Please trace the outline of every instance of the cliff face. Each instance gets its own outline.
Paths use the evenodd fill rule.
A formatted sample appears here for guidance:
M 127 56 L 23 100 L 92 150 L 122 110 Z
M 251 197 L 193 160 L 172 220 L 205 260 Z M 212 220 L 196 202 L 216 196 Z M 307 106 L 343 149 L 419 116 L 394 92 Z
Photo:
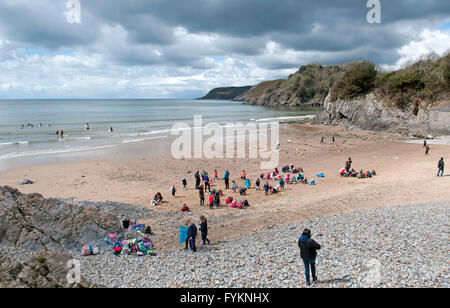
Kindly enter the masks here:
M 212 90 L 206 95 L 199 99 L 224 100 L 234 100 L 237 96 L 241 95 L 246 92 L 252 88 L 251 86 L 245 86 L 243 87 L 228 87 L 216 88 Z
M 344 125 L 356 128 L 368 130 L 385 131 L 422 136 L 430 134 L 428 126 L 428 111 L 424 109 L 419 110 L 417 117 L 411 112 L 389 107 L 388 103 L 379 98 L 374 93 L 370 93 L 364 96 L 355 99 L 331 101 L 331 95 L 328 95 L 324 102 L 324 111 L 317 116 L 313 121 L 317 124 Z

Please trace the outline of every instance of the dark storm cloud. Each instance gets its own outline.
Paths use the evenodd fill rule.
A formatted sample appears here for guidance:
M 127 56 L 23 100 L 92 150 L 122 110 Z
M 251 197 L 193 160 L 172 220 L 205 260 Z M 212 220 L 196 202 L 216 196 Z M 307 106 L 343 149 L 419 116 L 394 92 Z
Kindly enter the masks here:
M 82 24 L 68 24 L 64 17 L 65 1 L 49 0 L 32 1 L 20 0 L 4 0 L 0 5 L 0 38 L 26 45 L 51 49 L 76 48 L 89 52 L 101 52 L 104 56 L 124 65 L 146 65 L 161 64 L 200 67 L 209 67 L 205 57 L 235 56 L 256 57 L 263 54 L 269 41 L 278 43 L 282 48 L 300 51 L 318 51 L 317 61 L 331 62 L 371 58 L 377 62 L 394 63 L 398 56 L 392 51 L 412 41 L 413 34 L 405 31 L 406 24 L 418 32 L 425 26 L 439 26 L 450 14 L 450 0 L 380 0 L 382 7 L 382 25 L 368 24 L 366 20 L 367 11 L 366 0 L 176 0 L 81 0 L 82 10 Z M 210 43 L 199 40 L 183 40 L 173 31 L 180 26 L 188 33 L 214 37 Z M 292 59 L 276 60 L 258 61 L 262 67 L 285 68 L 294 64 Z M 113 30 L 107 38 L 103 37 L 105 26 Z M 121 36 L 115 39 L 114 30 L 120 32 Z

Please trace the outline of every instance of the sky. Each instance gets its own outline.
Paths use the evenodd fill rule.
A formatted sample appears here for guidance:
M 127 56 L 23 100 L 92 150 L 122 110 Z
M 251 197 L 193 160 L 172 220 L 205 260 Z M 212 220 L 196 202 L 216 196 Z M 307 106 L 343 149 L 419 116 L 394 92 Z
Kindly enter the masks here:
M 372 8 L 367 0 L 143 0 L 0 0 L 0 99 L 49 98 L 197 98 L 216 87 L 254 85 L 264 80 L 286 78 L 300 67 L 314 62 L 326 65 L 358 60 L 372 61 L 385 70 L 398 69 L 431 53 L 441 56 L 450 51 L 450 0 L 379 0 L 381 23 L 369 23 L 366 16 Z M 76 9 L 79 2 L 79 16 Z

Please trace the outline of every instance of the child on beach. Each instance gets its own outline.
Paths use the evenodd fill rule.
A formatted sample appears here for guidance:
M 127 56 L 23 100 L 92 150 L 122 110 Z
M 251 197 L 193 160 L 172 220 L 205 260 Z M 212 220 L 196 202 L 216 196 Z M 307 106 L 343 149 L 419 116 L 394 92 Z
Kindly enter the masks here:
M 171 189 L 171 193 L 174 198 L 176 194 L 176 188 L 174 184 Z
M 238 188 L 238 187 L 237 183 L 233 180 L 232 183 L 232 189 L 235 194 L 236 192 Z
M 183 189 L 183 190 L 187 190 L 187 180 L 185 176 L 182 181 Z
M 214 180 L 218 180 L 219 179 L 218 176 L 218 172 L 215 168 L 214 171 Z
M 208 245 L 210 244 L 210 240 L 207 238 L 208 232 L 207 222 L 206 218 L 202 215 L 201 217 L 200 215 L 200 222 L 201 220 L 200 228 L 199 228 L 201 233 L 202 241 L 203 242 L 202 245 L 206 245 L 206 241 Z
M 182 208 L 179 210 L 183 212 L 190 211 L 190 209 L 185 202 L 184 204 L 183 202 Z
M 279 180 L 279 185 L 282 190 L 284 190 L 285 185 L 285 181 L 282 179 Z
M 260 191 L 260 180 L 258 177 L 255 183 L 256 189 L 258 191 Z
M 214 198 L 213 194 L 210 194 L 209 199 L 209 203 L 210 209 L 213 209 L 214 203 Z
M 245 180 L 246 178 L 247 173 L 246 172 L 244 169 L 241 174 L 241 179 Z

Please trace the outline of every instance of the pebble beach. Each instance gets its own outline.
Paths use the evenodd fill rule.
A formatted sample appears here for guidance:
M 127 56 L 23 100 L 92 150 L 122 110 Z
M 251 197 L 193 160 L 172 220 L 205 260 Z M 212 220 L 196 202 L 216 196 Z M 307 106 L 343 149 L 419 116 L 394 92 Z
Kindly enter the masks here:
M 341 215 L 318 218 L 311 220 L 268 229 L 261 233 L 249 235 L 233 241 L 201 246 L 201 240 L 197 239 L 199 248 L 197 253 L 184 249 L 184 244 L 180 244 L 179 249 L 160 253 L 156 257 L 114 256 L 109 249 L 104 248 L 101 254 L 95 256 L 83 257 L 75 255 L 81 262 L 82 276 L 95 286 L 102 287 L 128 288 L 137 287 L 184 287 L 188 288 L 205 287 L 237 287 L 290 288 L 305 287 L 304 270 L 297 244 L 298 238 L 304 228 L 311 228 L 314 238 L 322 247 L 316 260 L 318 280 L 312 287 L 420 287 L 449 288 L 449 228 L 448 211 L 450 203 L 439 203 L 423 204 L 369 209 Z

